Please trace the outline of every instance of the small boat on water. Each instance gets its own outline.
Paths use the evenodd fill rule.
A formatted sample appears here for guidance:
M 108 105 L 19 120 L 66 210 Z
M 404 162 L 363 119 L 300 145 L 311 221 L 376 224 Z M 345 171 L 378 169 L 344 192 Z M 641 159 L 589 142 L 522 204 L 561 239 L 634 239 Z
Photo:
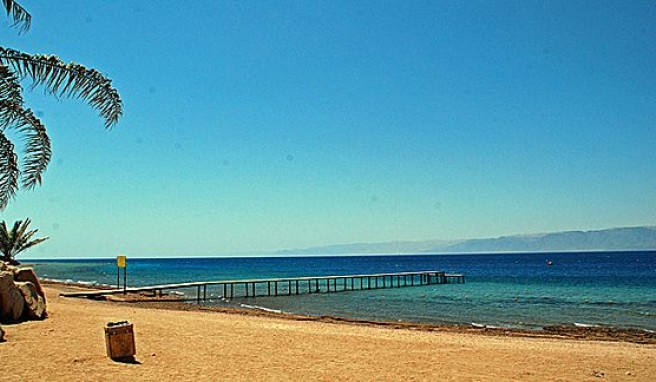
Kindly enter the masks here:
M 552 266 L 553 264 L 554 263 L 550 260 L 546 260 L 546 264 L 549 266 Z

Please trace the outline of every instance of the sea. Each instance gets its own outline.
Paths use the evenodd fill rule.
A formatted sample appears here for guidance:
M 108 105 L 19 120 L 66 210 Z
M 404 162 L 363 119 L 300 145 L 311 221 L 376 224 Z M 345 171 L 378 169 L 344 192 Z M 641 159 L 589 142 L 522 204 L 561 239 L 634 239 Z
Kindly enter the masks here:
M 624 251 L 618 252 L 528 253 L 499 254 L 415 255 L 370 255 L 286 257 L 160 258 L 127 258 L 127 286 L 140 286 L 197 281 L 387 273 L 434 270 L 465 274 L 465 284 L 422 285 L 413 287 L 285 296 L 224 299 L 220 288 L 208 288 L 206 304 L 316 316 L 333 316 L 354 319 L 392 322 L 399 321 L 449 325 L 462 325 L 539 330 L 554 325 L 643 329 L 652 332 L 656 331 L 656 251 Z M 22 259 L 24 263 L 31 263 L 41 278 L 91 285 L 117 285 L 116 259 L 36 260 Z M 195 298 L 196 288 L 180 291 L 190 299 Z

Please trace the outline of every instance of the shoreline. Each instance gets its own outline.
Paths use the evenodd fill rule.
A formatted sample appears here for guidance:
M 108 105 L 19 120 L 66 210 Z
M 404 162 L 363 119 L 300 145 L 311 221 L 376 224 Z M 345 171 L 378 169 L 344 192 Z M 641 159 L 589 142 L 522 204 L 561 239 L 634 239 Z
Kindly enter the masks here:
M 656 332 L 645 329 L 633 328 L 615 328 L 608 326 L 582 327 L 563 325 L 553 325 L 545 326 L 541 329 L 534 329 L 504 328 L 470 324 L 438 324 L 403 321 L 383 321 L 331 316 L 313 316 L 284 312 L 279 312 L 253 307 L 228 307 L 199 305 L 175 296 L 153 297 L 147 294 L 141 294 L 129 293 L 125 299 L 122 295 L 108 296 L 98 299 L 108 303 L 136 307 L 146 309 L 159 309 L 173 311 L 183 311 L 212 312 L 240 316 L 268 317 L 301 322 L 306 321 L 343 325 L 364 326 L 391 329 L 399 329 L 428 332 L 440 332 L 463 333 L 488 336 L 563 339 L 586 341 L 624 342 L 639 344 L 656 344 Z M 57 292 L 96 289 L 111 289 L 100 285 L 93 286 L 76 283 L 57 282 L 49 280 L 41 280 L 43 285 L 57 290 Z

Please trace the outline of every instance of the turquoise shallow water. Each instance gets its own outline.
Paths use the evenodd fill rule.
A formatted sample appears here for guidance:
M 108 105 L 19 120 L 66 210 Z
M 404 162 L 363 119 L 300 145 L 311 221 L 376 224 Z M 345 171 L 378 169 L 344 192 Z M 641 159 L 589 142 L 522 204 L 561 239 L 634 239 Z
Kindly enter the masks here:
M 630 252 L 464 255 L 341 256 L 337 257 L 288 257 L 149 259 L 128 259 L 129 285 L 147 285 L 177 282 L 278 277 L 336 275 L 432 270 L 463 273 L 468 277 L 465 284 L 433 285 L 416 287 L 294 296 L 243 298 L 232 300 L 229 304 L 256 306 L 293 313 L 391 321 L 397 320 L 433 323 L 473 323 L 492 326 L 539 329 L 547 325 L 599 325 L 656 330 L 656 251 Z M 103 260 L 33 260 L 40 276 L 53 279 L 116 285 L 115 259 Z M 213 304 L 226 304 L 220 299 L 221 290 L 209 288 L 207 293 L 212 296 Z M 195 290 L 186 290 L 186 295 L 193 297 Z M 547 260 L 553 261 L 553 266 L 547 266 Z

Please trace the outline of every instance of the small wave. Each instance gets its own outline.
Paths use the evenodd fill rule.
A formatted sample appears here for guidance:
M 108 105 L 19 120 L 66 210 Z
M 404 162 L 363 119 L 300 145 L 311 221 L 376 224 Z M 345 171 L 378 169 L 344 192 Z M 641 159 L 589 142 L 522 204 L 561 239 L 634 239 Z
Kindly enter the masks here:
M 259 310 L 274 313 L 281 314 L 284 312 L 283 311 L 254 305 L 242 304 L 240 304 L 240 307 L 244 308 L 251 309 Z
M 48 282 L 63 284 L 69 284 L 81 286 L 96 286 L 100 285 L 107 286 L 106 284 L 100 284 L 96 281 L 85 281 L 81 280 L 75 281 L 71 279 L 60 279 L 43 277 L 39 279 Z
M 627 302 L 605 301 L 595 301 L 593 302 L 587 302 L 591 305 L 610 306 L 625 305 L 632 304 Z
M 524 329 L 535 330 L 543 328 L 540 325 L 521 322 L 507 323 L 498 323 L 495 325 L 483 324 L 471 322 L 472 327 L 476 328 L 485 329 Z
M 601 326 L 594 324 L 590 324 L 580 323 L 574 322 L 574 326 L 576 327 L 583 328 L 597 328 Z
M 475 323 L 473 322 L 471 323 L 472 327 L 480 329 L 504 329 L 504 327 L 500 326 L 483 324 Z

